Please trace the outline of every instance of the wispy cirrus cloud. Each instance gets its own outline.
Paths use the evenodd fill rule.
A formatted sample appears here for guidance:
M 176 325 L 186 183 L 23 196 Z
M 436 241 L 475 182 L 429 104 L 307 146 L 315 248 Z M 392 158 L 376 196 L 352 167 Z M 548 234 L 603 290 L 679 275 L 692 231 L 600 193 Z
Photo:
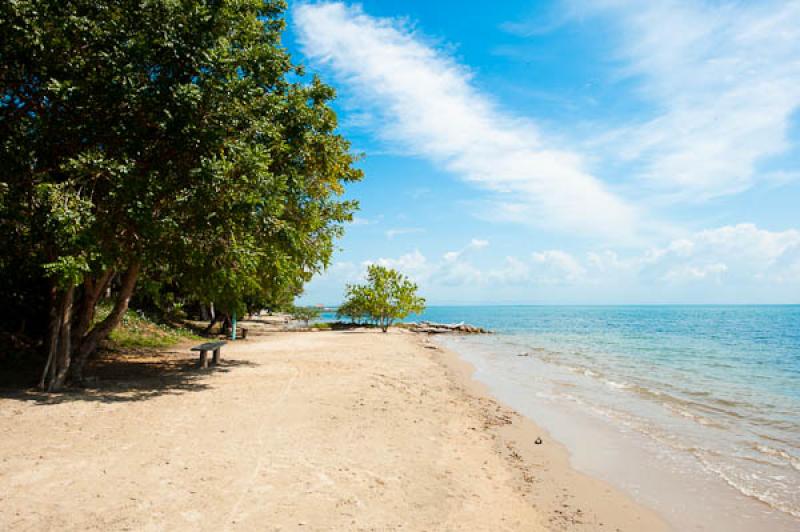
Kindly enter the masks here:
M 451 262 L 458 259 L 470 251 L 482 249 L 488 246 L 490 242 L 487 240 L 474 238 L 465 246 L 458 250 L 446 252 L 443 257 L 445 261 Z
M 392 239 L 398 236 L 412 234 L 424 233 L 426 229 L 417 227 L 404 227 L 402 228 L 393 228 L 385 231 L 385 234 L 388 239 Z
M 513 221 L 566 231 L 618 239 L 631 237 L 638 218 L 637 210 L 586 170 L 580 154 L 555 146 L 535 124 L 521 120 L 500 109 L 496 103 L 472 84 L 470 72 L 444 52 L 428 43 L 399 20 L 371 17 L 360 8 L 337 3 L 304 3 L 293 10 L 295 28 L 304 53 L 318 65 L 327 67 L 372 115 L 380 117 L 380 127 L 375 131 L 385 140 L 403 147 L 413 154 L 431 159 L 463 179 L 490 192 L 490 201 L 498 211 L 505 205 L 514 205 Z
M 637 94 L 650 104 L 650 118 L 610 132 L 606 140 L 607 151 L 612 158 L 618 154 L 637 165 L 637 175 L 651 184 L 659 192 L 678 201 L 698 201 L 743 191 L 759 181 L 781 179 L 788 174 L 786 168 L 770 168 L 769 160 L 791 148 L 789 130 L 793 115 L 800 106 L 800 11 L 800 3 L 794 1 L 732 2 L 668 0 L 600 0 L 593 2 L 566 0 L 562 6 L 575 19 L 612 25 L 618 38 L 615 57 L 624 65 L 621 74 L 635 81 Z

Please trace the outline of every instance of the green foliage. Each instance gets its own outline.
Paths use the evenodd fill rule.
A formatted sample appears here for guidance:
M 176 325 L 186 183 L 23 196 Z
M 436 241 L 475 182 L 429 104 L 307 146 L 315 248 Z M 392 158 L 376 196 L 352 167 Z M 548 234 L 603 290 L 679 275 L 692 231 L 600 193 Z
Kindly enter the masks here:
M 338 315 L 352 318 L 356 320 L 365 316 L 378 325 L 385 333 L 395 320 L 402 319 L 412 313 L 421 313 L 425 307 L 425 300 L 417 295 L 417 285 L 411 282 L 406 276 L 395 270 L 378 265 L 372 265 L 368 268 L 366 284 L 347 286 L 345 303 L 339 308 Z
M 358 323 L 370 319 L 366 304 L 366 299 L 361 293 L 361 289 L 352 286 L 347 289 L 347 300 L 339 306 L 336 314 L 339 319 L 345 318 L 354 323 Z
M 345 222 L 349 221 L 357 204 L 341 197 L 345 184 L 362 178 L 348 141 L 337 133 L 337 118 L 330 106 L 335 91 L 316 78 L 306 79 L 280 42 L 285 4 L 282 0 L 114 0 L 16 0 L 0 3 L 0 228 L 0 246 L 9 251 L 0 260 L 0 273 L 14 281 L 0 282 L 3 299 L 46 315 L 48 281 L 60 290 L 99 278 L 105 270 L 120 272 L 137 263 L 155 301 L 175 307 L 190 301 L 213 302 L 221 312 L 240 312 L 289 304 L 312 276 L 326 266 Z M 10 308 L 8 327 L 21 309 Z
M 291 315 L 293 319 L 298 320 L 304 321 L 307 327 L 311 320 L 319 317 L 321 313 L 321 309 L 314 307 L 294 307 L 291 311 Z
M 200 341 L 204 340 L 187 329 L 164 323 L 158 323 L 139 311 L 129 310 L 124 315 L 118 328 L 113 331 L 109 338 L 109 345 L 114 348 L 163 348 L 170 347 L 185 341 Z M 107 304 L 101 304 L 98 308 L 96 320 L 101 321 L 111 310 L 111 306 Z

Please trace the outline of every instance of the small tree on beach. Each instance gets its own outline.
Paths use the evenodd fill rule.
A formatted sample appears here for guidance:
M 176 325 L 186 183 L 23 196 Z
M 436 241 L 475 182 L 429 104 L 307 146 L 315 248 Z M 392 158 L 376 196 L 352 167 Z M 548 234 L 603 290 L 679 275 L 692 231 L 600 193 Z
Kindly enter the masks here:
M 296 320 L 300 320 L 305 322 L 306 327 L 308 327 L 310 320 L 318 318 L 321 314 L 321 310 L 317 308 L 313 307 L 294 307 L 291 312 L 292 318 Z
M 402 319 L 412 313 L 421 313 L 425 307 L 425 299 L 417 295 L 418 287 L 404 275 L 393 269 L 378 265 L 372 265 L 368 268 L 366 284 L 357 285 L 348 285 L 346 292 L 346 300 L 343 306 L 351 317 L 361 314 L 366 315 L 384 331 L 385 333 L 394 321 Z
M 366 310 L 366 305 L 364 299 L 351 292 L 349 295 L 349 299 L 340 305 L 336 314 L 338 319 L 346 318 L 350 319 L 351 323 L 361 323 L 362 320 L 368 319 L 368 314 Z

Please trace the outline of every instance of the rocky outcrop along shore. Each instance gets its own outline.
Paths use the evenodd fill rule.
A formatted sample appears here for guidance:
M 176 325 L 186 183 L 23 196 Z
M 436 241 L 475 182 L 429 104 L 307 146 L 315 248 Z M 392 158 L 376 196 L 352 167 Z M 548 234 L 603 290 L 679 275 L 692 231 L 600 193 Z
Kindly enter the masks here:
M 489 334 L 493 331 L 479 327 L 470 325 L 463 322 L 456 324 L 446 324 L 423 321 L 418 323 L 413 322 L 405 324 L 405 328 L 414 332 L 432 334 Z

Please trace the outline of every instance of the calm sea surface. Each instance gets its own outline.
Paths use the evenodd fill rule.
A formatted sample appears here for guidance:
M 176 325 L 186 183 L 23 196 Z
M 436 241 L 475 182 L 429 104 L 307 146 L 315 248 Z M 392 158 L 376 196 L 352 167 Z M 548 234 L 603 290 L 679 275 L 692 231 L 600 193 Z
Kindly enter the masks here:
M 716 530 L 726 518 L 740 524 L 739 529 L 800 529 L 800 306 L 480 306 L 430 307 L 423 316 L 410 318 L 452 323 L 461 321 L 493 329 L 498 335 L 445 338 L 441 340 L 477 367 L 476 377 L 486 382 L 499 397 L 543 425 L 574 452 L 573 459 L 590 471 L 625 484 L 637 497 L 661 507 L 678 526 Z

